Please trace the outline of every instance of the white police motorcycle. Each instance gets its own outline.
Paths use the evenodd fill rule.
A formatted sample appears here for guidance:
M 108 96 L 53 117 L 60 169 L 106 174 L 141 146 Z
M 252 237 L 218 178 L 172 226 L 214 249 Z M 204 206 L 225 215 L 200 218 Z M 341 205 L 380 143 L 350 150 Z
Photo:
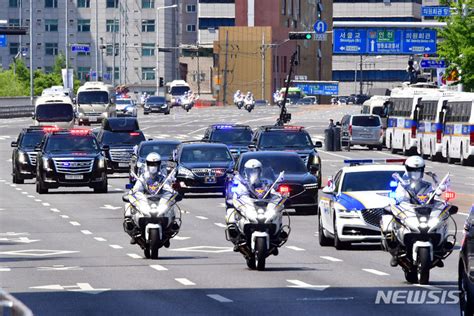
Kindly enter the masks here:
M 254 109 L 255 105 L 255 101 L 253 97 L 247 97 L 247 95 L 244 99 L 244 107 L 249 113 Z
M 244 96 L 242 95 L 238 96 L 235 96 L 234 99 L 234 104 L 238 107 L 236 108 L 241 109 L 244 105 Z
M 390 252 L 394 259 L 392 266 L 400 265 L 404 271 L 407 283 L 429 284 L 430 269 L 437 267 L 444 267 L 443 261 L 452 253 L 456 240 L 456 223 L 451 216 L 457 213 L 458 208 L 448 203 L 449 199 L 448 194 L 454 192 L 445 192 L 447 199 L 443 200 L 437 196 L 444 192 L 449 182 L 449 173 L 438 183 L 435 175 L 431 173 L 425 173 L 433 178 L 437 188 L 428 194 L 423 196 L 415 195 L 409 187 L 409 182 L 402 179 L 398 173 L 393 175 L 395 180 L 391 186 L 396 187 L 400 183 L 410 197 L 410 202 L 391 203 L 387 208 L 389 214 L 383 215 L 381 220 L 382 240 L 382 248 L 386 251 Z M 449 222 L 450 218 L 454 225 L 454 233 L 449 233 Z
M 181 211 L 176 203 L 181 200 L 181 196 L 175 191 L 169 200 L 165 209 L 159 207 L 160 201 L 163 195 L 162 190 L 163 184 L 156 183 L 154 184 L 148 184 L 148 188 L 151 194 L 144 194 L 140 192 L 132 194 L 128 193 L 122 197 L 125 207 L 125 212 L 130 207 L 131 218 L 125 218 L 123 223 L 124 231 L 131 236 L 144 251 L 145 258 L 158 259 L 159 249 L 163 247 L 169 248 L 170 244 L 170 240 L 178 234 L 181 226 Z M 176 169 L 174 169 L 163 183 L 166 183 L 169 178 L 174 176 Z M 137 181 L 141 181 L 137 175 L 133 174 Z
M 258 198 L 238 197 L 239 206 L 227 209 L 226 223 L 227 221 L 226 239 L 234 244 L 234 251 L 239 252 L 246 258 L 247 266 L 251 269 L 256 269 L 260 271 L 265 270 L 266 258 L 273 254 L 278 256 L 278 249 L 286 243 L 291 232 L 289 216 L 287 212 L 288 224 L 284 226 L 283 221 L 284 203 L 288 196 L 278 195 L 280 199 L 276 200 L 270 196 L 272 190 L 275 190 L 278 184 L 283 178 L 285 172 L 281 172 L 278 177 L 268 189 L 264 190 L 256 190 L 255 194 Z M 271 202 L 277 206 L 268 207 Z

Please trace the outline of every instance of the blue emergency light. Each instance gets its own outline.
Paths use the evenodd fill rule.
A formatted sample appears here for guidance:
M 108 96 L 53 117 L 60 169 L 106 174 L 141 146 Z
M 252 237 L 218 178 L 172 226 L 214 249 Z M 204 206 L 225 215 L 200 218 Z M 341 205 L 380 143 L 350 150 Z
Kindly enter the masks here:
M 230 129 L 233 127 L 230 125 L 218 125 L 214 127 L 216 127 L 216 129 Z
M 386 159 L 381 159 L 375 158 L 377 159 L 348 159 L 344 160 L 344 163 L 349 165 L 352 166 L 364 164 L 371 164 L 380 163 L 384 164 L 391 163 L 403 163 L 407 160 L 405 159 L 392 158 Z

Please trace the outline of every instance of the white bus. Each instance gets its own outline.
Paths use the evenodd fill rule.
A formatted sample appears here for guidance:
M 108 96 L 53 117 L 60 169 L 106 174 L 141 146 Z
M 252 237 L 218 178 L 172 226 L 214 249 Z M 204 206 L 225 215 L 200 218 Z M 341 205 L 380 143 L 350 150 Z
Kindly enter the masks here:
M 439 92 L 430 94 L 422 97 L 419 103 L 417 138 L 417 153 L 422 156 L 428 156 L 431 161 L 438 161 L 442 160 L 442 140 L 443 126 L 444 122 L 442 121 L 445 117 L 444 112 L 445 112 L 447 103 L 450 97 L 454 96 L 455 92 L 451 91 L 447 91 L 443 92 L 439 91 Z
M 172 81 L 167 83 L 165 88 L 165 97 L 166 101 L 170 106 L 170 108 L 179 105 L 179 98 L 181 98 L 186 92 L 190 90 L 190 86 L 183 80 L 174 80 Z
M 56 126 L 60 128 L 70 128 L 74 127 L 75 119 L 75 113 L 74 106 L 71 99 L 67 96 L 61 95 L 46 95 L 38 98 L 35 103 L 35 108 L 33 118 L 35 121 L 35 125 L 40 126 Z
M 79 125 L 90 125 L 90 123 L 95 122 L 101 123 L 104 118 L 116 116 L 115 95 L 115 89 L 110 85 L 100 82 L 87 82 L 78 89 L 76 103 L 78 115 L 78 121 Z
M 387 115 L 386 143 L 387 148 L 393 153 L 401 150 L 405 156 L 417 152 L 417 141 L 418 105 L 422 97 L 426 95 L 439 93 L 439 89 L 411 87 L 403 87 L 401 88 L 394 88 L 391 93 L 390 100 L 385 103 L 385 111 Z
M 444 131 L 442 139 L 442 156 L 446 159 L 448 163 L 454 163 L 454 159 L 460 161 L 463 166 L 473 162 L 474 158 L 474 93 L 460 93 L 449 99 L 446 105 L 444 120 Z

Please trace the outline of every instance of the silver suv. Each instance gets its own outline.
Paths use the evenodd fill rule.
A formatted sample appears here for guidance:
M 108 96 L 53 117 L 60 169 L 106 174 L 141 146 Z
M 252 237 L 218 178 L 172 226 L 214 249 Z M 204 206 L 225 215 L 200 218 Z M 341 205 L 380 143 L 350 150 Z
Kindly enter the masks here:
M 361 145 L 366 146 L 370 149 L 376 148 L 381 151 L 383 147 L 383 133 L 382 122 L 380 116 L 371 114 L 358 114 L 356 115 L 346 115 L 342 118 L 341 125 L 341 138 L 342 146 L 350 150 L 350 146 L 355 145 Z

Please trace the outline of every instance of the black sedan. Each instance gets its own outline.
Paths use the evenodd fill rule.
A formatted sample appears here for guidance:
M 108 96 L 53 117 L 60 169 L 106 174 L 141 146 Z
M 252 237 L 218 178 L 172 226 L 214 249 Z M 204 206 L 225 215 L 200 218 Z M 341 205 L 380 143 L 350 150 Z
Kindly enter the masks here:
M 21 131 L 16 141 L 11 142 L 11 147 L 13 148 L 12 155 L 12 182 L 16 184 L 23 184 L 25 179 L 33 179 L 36 175 L 36 158 L 37 154 L 34 149 L 39 144 L 40 144 L 45 134 L 45 129 L 38 127 L 29 127 L 31 128 L 26 128 Z
M 151 96 L 145 101 L 144 108 L 144 114 L 147 115 L 150 113 L 154 112 L 163 113 L 166 115 L 170 114 L 170 109 L 169 104 L 166 103 L 165 97 L 159 96 Z
M 460 253 L 458 282 L 460 294 L 459 293 L 462 315 L 470 316 L 474 315 L 474 205 L 473 205 L 469 216 L 465 224 L 464 230 L 465 230 Z
M 226 175 L 233 170 L 234 162 L 231 153 L 225 144 L 196 142 L 184 142 L 178 147 L 176 155 L 176 161 L 178 166 L 178 170 L 176 178 L 177 191 L 182 195 L 188 192 L 196 193 L 209 192 L 215 192 L 225 194 L 225 185 Z
M 308 171 L 303 161 L 298 154 L 293 152 L 271 151 L 261 151 L 257 152 L 249 152 L 242 154 L 238 160 L 234 169 L 236 173 L 243 174 L 245 163 L 251 159 L 257 159 L 263 164 L 263 178 L 276 178 L 281 171 L 285 172 L 283 181 L 279 185 L 277 189 L 282 192 L 289 192 L 289 198 L 285 204 L 285 208 L 293 208 L 297 213 L 304 214 L 317 214 L 318 194 L 318 179 Z M 231 188 L 232 176 L 229 175 L 226 192 L 226 203 L 228 207 L 232 206 L 232 195 Z

